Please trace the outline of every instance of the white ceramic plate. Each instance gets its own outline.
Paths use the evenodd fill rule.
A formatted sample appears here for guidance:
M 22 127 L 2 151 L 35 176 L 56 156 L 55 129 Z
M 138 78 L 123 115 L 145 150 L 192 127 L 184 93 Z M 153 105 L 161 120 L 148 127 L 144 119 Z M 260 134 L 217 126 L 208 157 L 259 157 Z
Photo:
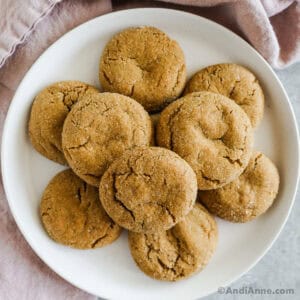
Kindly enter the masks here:
M 9 110 L 4 129 L 2 149 L 2 170 L 5 189 L 11 210 L 18 225 L 24 236 L 38 256 L 58 274 L 76 286 L 98 296 L 111 299 L 173 299 L 196 299 L 216 291 L 218 287 L 227 285 L 252 267 L 268 250 L 278 235 L 286 220 L 293 203 L 299 172 L 299 144 L 295 118 L 287 96 L 281 84 L 272 70 L 260 55 L 243 40 L 224 28 L 206 19 L 188 13 L 163 9 L 133 9 L 101 16 L 78 27 L 64 36 L 55 43 L 36 61 L 19 86 Z M 242 64 L 254 71 L 262 85 L 266 96 L 265 115 L 262 123 L 256 132 L 256 149 L 261 150 L 275 162 L 279 169 L 281 178 L 280 191 L 275 203 L 267 213 L 256 220 L 246 224 L 233 224 L 218 219 L 219 231 L 219 242 L 216 253 L 205 270 L 189 279 L 176 283 L 159 282 L 151 279 L 143 274 L 136 266 L 129 253 L 126 232 L 116 243 L 101 249 L 84 251 L 71 249 L 54 243 L 43 230 L 38 214 L 38 207 L 41 195 L 48 182 L 62 167 L 40 156 L 31 146 L 27 134 L 27 121 L 33 98 L 42 88 L 56 81 L 70 79 L 78 79 L 98 86 L 98 62 L 104 46 L 112 35 L 125 28 L 139 25 L 150 25 L 158 27 L 178 41 L 184 51 L 189 75 L 207 65 L 224 62 L 233 62 Z

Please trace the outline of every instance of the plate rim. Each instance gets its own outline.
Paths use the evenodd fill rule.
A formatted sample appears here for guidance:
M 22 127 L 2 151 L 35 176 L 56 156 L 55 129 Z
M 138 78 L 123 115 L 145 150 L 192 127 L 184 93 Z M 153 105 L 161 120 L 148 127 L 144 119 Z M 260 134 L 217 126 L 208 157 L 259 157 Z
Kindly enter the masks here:
M 21 225 L 22 222 L 16 217 L 15 213 L 12 209 L 8 176 L 6 172 L 6 162 L 5 158 L 8 151 L 6 145 L 9 133 L 8 129 L 13 115 L 12 113 L 17 102 L 15 100 L 20 92 L 26 79 L 48 50 L 56 46 L 57 43 L 62 43 L 67 36 L 71 35 L 81 27 L 87 26 L 87 24 L 95 22 L 99 19 L 109 18 L 113 15 L 124 15 L 129 14 L 134 11 L 136 12 L 159 13 L 159 12 L 168 14 L 169 13 L 181 15 L 183 14 L 192 18 L 196 18 L 213 26 L 218 30 L 227 32 L 232 38 L 237 39 L 247 47 L 251 51 L 258 56 L 262 63 L 270 71 L 280 87 L 285 97 L 286 104 L 292 117 L 291 122 L 296 133 L 297 147 L 296 151 L 298 155 L 297 174 L 293 191 L 291 203 L 282 223 L 279 229 L 272 239 L 268 246 L 264 248 L 253 262 L 240 273 L 224 283 L 224 286 L 228 286 L 240 278 L 250 270 L 262 259 L 275 243 L 283 229 L 289 217 L 294 204 L 299 184 L 300 172 L 300 153 L 299 132 L 298 125 L 294 110 L 286 90 L 271 66 L 253 46 L 234 32 L 220 24 L 209 19 L 192 13 L 183 11 L 176 9 L 162 8 L 158 7 L 154 8 L 149 8 L 136 8 L 113 11 L 96 17 L 80 24 L 64 34 L 43 51 L 41 54 L 30 67 L 22 79 L 18 86 L 10 103 L 5 119 L 2 133 L 1 146 L 1 172 L 4 191 L 10 211 L 23 237 L 37 256 L 53 271 L 60 277 L 67 281 L 70 284 L 88 293 L 104 299 L 108 299 L 105 296 L 98 294 L 97 295 L 90 291 L 79 283 L 75 283 L 71 277 L 56 271 L 55 266 L 48 264 L 47 259 L 35 249 L 31 242 L 30 235 L 24 232 Z M 218 291 L 216 288 L 211 290 L 205 295 L 200 297 L 206 297 Z

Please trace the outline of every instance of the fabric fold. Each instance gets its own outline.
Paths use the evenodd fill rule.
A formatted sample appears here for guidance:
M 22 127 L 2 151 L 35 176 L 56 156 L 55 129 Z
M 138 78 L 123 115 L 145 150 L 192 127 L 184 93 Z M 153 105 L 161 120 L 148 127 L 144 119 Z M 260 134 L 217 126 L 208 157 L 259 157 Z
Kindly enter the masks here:
M 1 0 L 0 25 L 1 32 L 0 43 L 0 68 L 3 66 L 8 57 L 14 53 L 17 46 L 25 41 L 30 35 L 38 23 L 49 14 L 57 3 L 63 0 L 49 0 L 31 1 L 29 0 L 19 1 Z
M 272 67 L 280 69 L 300 61 L 300 2 L 293 0 L 276 0 L 272 1 L 268 0 L 191 0 L 161 0 L 164 2 L 204 7 L 230 4 L 230 8 L 233 10 L 238 27 L 253 47 L 270 63 Z

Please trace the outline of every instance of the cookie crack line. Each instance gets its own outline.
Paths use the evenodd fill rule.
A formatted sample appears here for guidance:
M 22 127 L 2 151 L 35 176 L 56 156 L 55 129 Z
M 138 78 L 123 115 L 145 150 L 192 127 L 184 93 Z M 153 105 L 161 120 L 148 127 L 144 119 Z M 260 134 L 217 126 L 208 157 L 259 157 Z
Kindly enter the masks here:
M 184 275 L 184 270 L 182 269 L 180 273 L 177 270 L 178 263 L 180 259 L 185 263 L 188 265 L 192 265 L 190 263 L 183 259 L 182 255 L 181 254 L 181 243 L 179 239 L 177 237 L 172 231 L 173 230 L 170 230 L 166 232 L 166 237 L 170 244 L 173 246 L 176 253 L 176 258 L 173 260 L 168 261 L 173 265 L 170 266 L 166 265 L 161 259 L 159 256 L 163 254 L 160 249 L 160 248 L 156 249 L 152 247 L 152 244 L 148 242 L 147 236 L 146 234 L 146 239 L 145 241 L 147 249 L 147 259 L 151 262 L 153 263 L 153 259 L 150 256 L 151 252 L 154 252 L 156 255 L 156 259 L 158 264 L 166 271 L 170 271 L 173 273 L 174 277 L 173 279 L 175 280 L 179 278 Z M 170 240 L 168 236 L 169 233 L 174 238 L 176 242 L 175 243 Z
M 106 227 L 105 232 L 102 234 L 103 235 L 97 238 L 92 242 L 90 246 L 92 247 L 90 248 L 95 248 L 99 242 L 100 242 L 106 238 L 109 237 L 109 233 L 112 229 L 113 230 L 115 223 L 114 224 L 112 220 L 108 227 Z
M 206 176 L 202 170 L 200 170 L 202 178 L 203 178 L 208 181 L 214 183 L 219 184 L 222 182 L 218 179 L 214 179 L 207 176 Z
M 184 63 L 179 69 L 177 72 L 175 85 L 172 87 L 172 88 L 173 93 L 178 86 L 180 82 L 179 83 L 179 78 L 185 67 Z
M 145 237 L 145 243 L 148 250 L 147 251 L 147 259 L 152 262 L 153 262 L 153 260 L 150 256 L 151 252 L 153 252 L 156 254 L 156 258 L 158 262 L 164 270 L 165 269 L 172 269 L 175 271 L 176 264 L 175 266 L 175 264 L 178 260 L 179 255 L 179 251 L 180 250 L 176 249 L 177 256 L 173 263 L 171 260 L 170 262 L 174 265 L 171 267 L 167 266 L 166 264 L 162 262 L 162 261 L 159 257 L 160 253 L 161 255 L 162 253 L 160 248 L 156 249 L 152 247 L 152 243 L 150 242 L 148 242 L 147 235 Z M 170 240 L 170 244 L 174 245 L 173 244 Z
M 178 114 L 180 113 L 181 109 L 184 104 L 183 102 L 181 105 L 179 105 L 169 117 L 167 124 L 167 126 L 169 129 L 169 149 L 172 150 L 174 149 L 173 138 L 173 121 Z
M 58 92 L 54 92 L 51 88 L 47 91 L 53 96 L 55 96 L 56 93 L 61 94 L 62 94 L 62 102 L 65 107 L 70 111 L 72 107 L 77 101 L 81 95 L 86 93 L 90 86 L 82 84 L 84 85 L 76 86 L 75 86 L 69 90 L 67 90 L 65 91 L 60 89 Z M 70 92 L 76 92 L 76 100 L 71 100 L 71 102 L 69 105 L 66 101 L 66 98 Z
M 51 207 L 47 207 L 46 211 L 41 214 L 43 218 L 45 216 L 49 216 L 49 212 L 53 209 Z
M 98 238 L 91 244 L 91 248 L 95 248 L 97 244 L 108 236 L 108 235 L 107 231 L 104 235 Z
M 112 87 L 113 83 L 107 74 L 103 69 L 102 72 L 102 73 L 105 79 L 109 84 L 110 85 L 111 85 Z
M 173 222 L 173 223 L 177 223 L 177 221 L 176 217 L 172 213 L 168 207 L 162 203 L 154 202 L 153 202 L 149 201 L 151 202 L 141 203 L 137 204 L 134 208 L 138 207 L 136 206 L 151 205 L 151 204 L 156 205 L 162 207 L 167 213 L 171 218 Z
M 175 265 L 171 267 L 170 267 L 163 262 L 159 257 L 157 257 L 157 261 L 158 263 L 162 268 L 166 270 L 170 270 L 175 276 L 176 278 L 176 274 Z
M 228 97 L 232 99 L 233 98 L 231 98 L 234 92 L 235 92 L 236 86 L 239 82 L 240 84 L 240 80 L 235 80 L 234 84 L 233 85 L 233 86 L 228 94 Z
M 132 97 L 134 93 L 135 87 L 134 83 L 131 88 L 131 90 L 129 94 L 130 97 Z
M 248 105 L 245 103 L 244 102 L 250 98 L 247 97 L 253 97 L 255 95 L 257 88 L 258 87 L 252 87 L 251 92 L 250 89 L 247 93 L 247 95 L 240 100 L 239 99 L 239 104 L 242 105 Z M 231 98 L 236 88 L 237 83 L 239 83 L 242 81 L 240 80 L 235 80 L 234 85 L 232 89 L 229 93 L 228 97 L 232 99 L 234 98 Z M 251 84 L 254 85 L 254 84 L 258 85 L 258 80 L 255 78 L 256 79 L 252 80 Z
M 113 188 L 113 193 L 115 202 L 116 202 L 130 214 L 134 222 L 135 222 L 135 216 L 132 210 L 129 209 L 117 196 L 118 190 L 116 186 L 116 174 L 112 174 L 113 180 L 112 184 Z
M 54 149 L 56 149 L 54 150 L 60 153 L 61 153 L 61 151 L 53 142 L 49 141 L 49 145 Z
M 81 144 L 74 146 L 69 147 L 65 148 L 68 150 L 72 150 L 76 149 L 76 150 L 86 146 L 90 141 L 91 139 L 91 137 L 89 136 L 86 141 Z
M 242 167 L 243 165 L 240 159 L 235 159 L 235 160 L 230 158 L 228 155 L 224 155 L 226 156 L 222 156 L 223 158 L 229 161 L 229 163 L 233 164 L 237 164 Z
M 94 174 L 89 173 L 85 173 L 81 175 L 89 177 L 91 177 L 95 179 L 100 180 L 98 179 L 102 176 L 98 176 Z
M 143 172 L 144 173 L 139 173 L 135 171 L 132 165 L 136 165 L 138 160 L 141 158 L 139 156 L 131 165 L 128 161 L 127 163 L 127 167 L 131 170 L 130 171 L 122 173 L 114 173 L 114 180 L 116 180 L 116 178 L 122 176 L 126 176 L 125 180 L 129 177 L 127 176 L 133 175 L 144 178 L 149 181 L 150 181 L 153 175 L 154 174 Z M 133 209 L 134 209 L 139 206 L 148 205 L 153 204 L 151 205 L 160 206 L 164 211 L 168 212 L 167 213 L 171 218 L 174 224 L 175 223 L 177 222 L 177 219 L 166 204 L 161 203 L 157 202 L 150 201 L 150 202 L 143 203 L 139 203 L 132 208 Z M 164 183 L 167 184 L 165 181 L 164 179 Z M 143 224 L 140 225 L 143 227 Z M 120 202 L 120 199 L 116 199 L 119 200 Z M 123 203 L 122 203 L 123 205 L 125 204 Z
M 81 189 L 80 186 L 77 190 L 77 195 L 76 193 L 77 199 L 78 199 L 80 204 L 82 203 L 82 197 L 81 193 Z
M 66 94 L 64 92 L 60 92 L 62 93 L 62 98 L 63 96 L 62 100 L 63 104 L 68 110 L 69 112 L 71 109 L 71 108 L 66 102 Z
M 176 265 L 180 258 L 184 263 L 186 263 L 188 265 L 192 265 L 187 261 L 186 261 L 182 255 L 182 251 L 181 248 L 182 248 L 180 239 L 179 239 L 173 231 L 173 229 L 172 229 L 169 231 L 172 236 L 175 240 L 176 242 L 177 256 L 175 262 Z
M 173 223 L 176 223 L 177 221 L 175 216 L 174 215 L 167 206 L 168 205 L 162 204 L 164 203 L 160 203 L 156 202 L 158 203 L 153 203 L 165 209 L 170 217 L 172 218 Z
M 263 154 L 261 153 L 260 153 L 255 157 L 253 166 L 252 171 L 253 172 L 254 172 L 258 164 L 258 160 L 262 158 Z
M 241 147 L 231 147 L 231 145 L 226 145 L 226 147 L 232 150 L 239 150 L 244 152 L 247 144 L 248 132 L 248 131 L 250 127 L 246 125 L 245 127 L 244 125 L 244 129 L 246 134 L 244 135 L 242 143 L 244 145 Z

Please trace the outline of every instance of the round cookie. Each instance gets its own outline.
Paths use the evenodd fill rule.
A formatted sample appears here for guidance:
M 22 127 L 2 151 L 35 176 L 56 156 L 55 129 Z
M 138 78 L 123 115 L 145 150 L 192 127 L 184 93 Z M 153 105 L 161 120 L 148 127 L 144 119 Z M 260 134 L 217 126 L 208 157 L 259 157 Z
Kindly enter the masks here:
M 101 205 L 99 198 L 98 191 L 96 188 L 88 185 L 78 177 L 69 169 L 59 173 L 50 181 L 43 194 L 40 206 L 40 214 L 44 227 L 51 238 L 57 242 L 76 248 L 85 249 L 101 247 L 111 243 L 118 238 L 121 232 L 121 228 L 110 219 Z
M 151 120 L 148 114 L 139 103 L 128 97 L 114 93 L 99 93 L 84 97 L 82 100 L 75 105 L 67 117 L 64 124 L 62 138 L 63 152 L 70 166 L 77 175 L 90 184 L 98 187 L 102 175 L 109 165 L 113 161 L 125 151 L 136 146 L 148 146 L 152 140 L 152 125 Z
M 219 64 L 206 67 L 195 74 L 189 81 L 186 86 L 184 93 L 185 94 L 193 92 L 208 91 L 221 94 L 235 101 L 239 105 L 240 105 L 247 114 L 253 127 L 257 127 L 263 116 L 264 108 L 264 96 L 263 91 L 257 79 L 254 74 L 244 67 L 240 65 L 229 63 L 222 64 Z
M 51 85 L 42 90 L 35 98 L 31 110 L 29 122 L 29 136 L 32 144 L 38 152 L 49 159 L 62 164 L 67 164 L 66 160 L 62 152 L 61 137 L 64 120 L 71 109 L 72 105 L 75 103 L 85 95 L 89 93 L 98 93 L 99 91 L 95 88 L 85 83 L 77 81 L 61 81 L 63 82 L 58 82 Z
M 247 222 L 257 217 L 265 212 L 272 204 L 278 192 L 279 184 L 279 175 L 276 166 L 263 154 L 259 152 L 254 152 L 246 169 L 239 177 L 229 184 L 219 189 L 208 191 L 200 191 L 199 194 L 200 201 L 205 205 L 210 212 L 222 218 L 232 222 Z
M 162 231 L 150 234 L 129 232 L 129 243 L 132 256 L 140 269 L 149 276 L 159 280 L 176 281 L 188 277 L 194 273 L 202 270 L 207 264 L 216 248 L 218 236 L 217 225 L 213 217 L 209 214 L 205 208 L 197 202 L 191 212 L 179 223 L 167 231 Z
M 155 232 L 159 230 L 167 230 L 183 219 L 187 215 L 194 205 L 197 194 L 197 183 L 196 176 L 190 166 L 174 152 L 166 149 L 155 147 L 139 147 L 125 153 L 118 159 L 113 162 L 103 176 L 100 183 L 100 199 L 105 210 L 114 221 L 121 226 L 129 230 L 137 232 Z
M 111 92 L 117 92 L 129 96 L 133 98 L 143 105 L 146 110 L 151 112 L 160 110 L 166 106 L 173 100 L 177 98 L 182 92 L 186 81 L 186 69 L 184 55 L 182 50 L 176 41 L 172 40 L 163 32 L 156 28 L 144 26 L 127 29 L 115 35 L 106 46 L 101 58 L 99 72 L 99 79 L 104 90 Z
M 159 146 L 168 148 L 177 153 L 190 164 L 197 176 L 198 184 L 198 189 L 203 190 L 215 189 L 230 182 L 240 175 L 246 167 L 250 159 L 253 137 L 253 131 L 249 119 L 243 110 L 233 101 L 223 95 L 207 92 L 198 92 L 189 94 L 174 102 L 167 107 L 161 114 L 159 122 L 156 128 L 156 141 Z

